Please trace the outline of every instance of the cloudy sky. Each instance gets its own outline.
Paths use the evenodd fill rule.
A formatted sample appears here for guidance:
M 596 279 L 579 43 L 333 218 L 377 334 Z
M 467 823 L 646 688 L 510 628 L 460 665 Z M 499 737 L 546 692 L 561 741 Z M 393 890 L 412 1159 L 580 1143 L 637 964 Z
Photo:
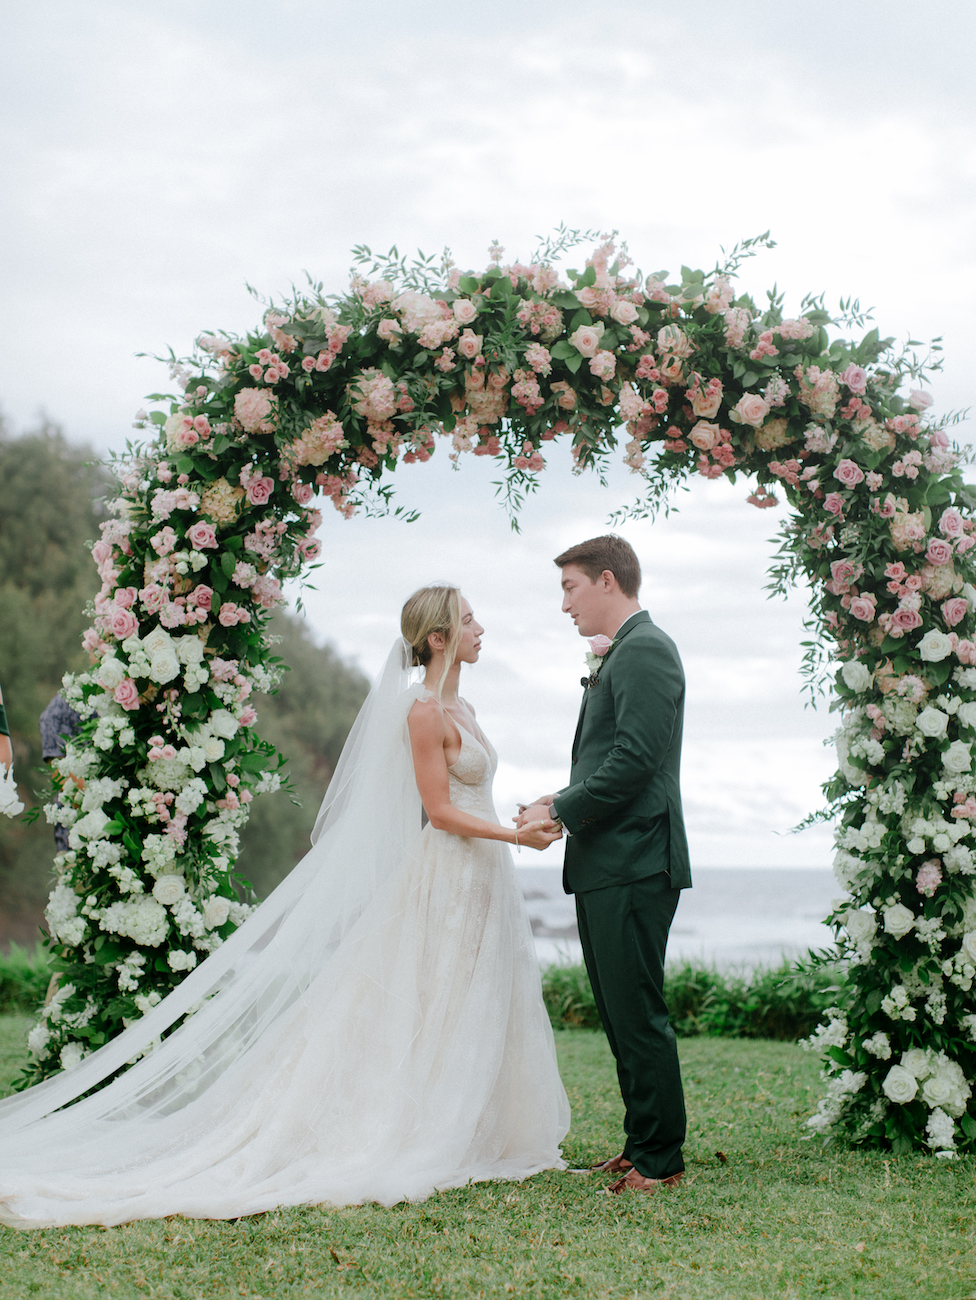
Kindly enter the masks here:
M 945 373 L 931 385 L 939 412 L 971 405 L 976 289 L 976 142 L 971 65 L 976 19 L 969 0 L 798 3 L 794 0 L 561 3 L 496 0 L 490 7 L 321 0 L 154 0 L 154 4 L 39 0 L 5 10 L 0 72 L 4 125 L 0 145 L 3 311 L 0 315 L 0 405 L 14 429 L 28 428 L 41 410 L 102 451 L 123 446 L 144 393 L 166 387 L 165 369 L 136 353 L 185 352 L 202 329 L 246 330 L 261 316 L 245 285 L 281 295 L 307 271 L 336 291 L 346 286 L 351 247 L 451 249 L 461 266 L 482 267 L 492 238 L 527 260 L 537 237 L 557 224 L 620 231 L 643 270 L 709 265 L 737 239 L 771 229 L 778 246 L 745 267 L 744 284 L 759 296 L 776 281 L 795 307 L 806 290 L 859 298 L 886 335 L 945 339 Z M 605 528 L 607 516 L 631 499 L 640 482 L 621 470 L 608 488 L 571 476 L 558 446 L 516 535 L 493 499 L 490 465 L 433 463 L 403 472 L 399 500 L 423 510 L 421 522 L 326 520 L 325 561 L 305 602 L 316 633 L 374 672 L 391 643 L 402 598 L 431 576 L 460 580 L 487 628 L 485 656 L 465 688 L 502 751 L 498 806 L 561 784 L 578 703 L 582 645 L 561 613 L 552 554 Z M 668 521 L 624 525 L 645 566 L 644 603 L 682 649 L 689 681 L 684 782 L 693 852 L 698 865 L 818 865 L 829 861 L 829 834 L 819 829 L 791 838 L 784 833 L 815 806 L 832 762 L 822 743 L 832 728 L 827 712 L 805 709 L 798 672 L 805 599 L 768 603 L 762 591 L 777 515 L 746 506 L 747 485 L 693 483 Z

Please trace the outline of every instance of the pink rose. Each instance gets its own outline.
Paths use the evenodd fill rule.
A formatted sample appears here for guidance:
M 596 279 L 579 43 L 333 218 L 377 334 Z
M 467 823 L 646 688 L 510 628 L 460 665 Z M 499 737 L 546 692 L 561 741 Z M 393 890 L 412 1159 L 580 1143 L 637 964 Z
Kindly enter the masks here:
M 394 345 L 399 343 L 402 336 L 402 327 L 395 319 L 389 318 L 384 318 L 378 323 L 377 330 L 378 337 L 389 345 Z
M 852 616 L 862 621 L 869 622 L 874 620 L 876 609 L 876 597 L 872 595 L 861 595 L 851 599 L 850 612 Z
M 92 546 L 92 556 L 96 566 L 105 562 L 111 558 L 112 554 L 112 548 L 108 543 L 103 540 L 99 540 Z
M 246 492 L 248 500 L 252 505 L 261 506 L 267 504 L 274 489 L 274 481 L 268 477 L 259 477 L 249 480 Z M 213 543 L 202 543 L 199 545 L 216 545 L 216 538 Z
M 468 299 L 457 299 L 453 305 L 453 314 L 458 323 L 462 325 L 468 325 L 477 318 L 478 312 L 474 303 Z
M 242 711 L 238 721 L 239 728 L 243 728 L 253 726 L 257 719 L 257 712 L 252 706 L 247 705 Z
M 891 617 L 891 626 L 906 631 L 913 630 L 922 625 L 922 619 L 918 612 L 909 608 L 899 607 Z
M 832 492 L 826 495 L 823 505 L 825 510 L 839 518 L 843 518 L 844 508 L 843 498 L 837 493 Z
M 163 588 L 156 584 L 150 584 L 141 590 L 140 599 L 143 605 L 149 613 L 156 613 L 166 601 L 167 597 Z
M 867 374 L 863 368 L 852 363 L 846 369 L 840 376 L 841 383 L 845 384 L 852 393 L 863 394 L 866 390 Z
M 321 551 L 321 544 L 318 539 L 308 538 L 300 542 L 297 548 L 298 552 L 306 560 L 312 560 L 317 559 Z
M 852 488 L 864 480 L 864 473 L 856 463 L 848 458 L 840 461 L 832 475 L 841 482 L 845 487 Z
M 939 530 L 945 537 L 956 537 L 964 534 L 965 526 L 961 513 L 956 509 L 950 507 L 943 512 L 939 524 Z
M 106 630 L 120 641 L 136 634 L 139 626 L 138 621 L 130 610 L 120 607 L 115 607 L 106 616 L 104 621 Z
M 301 368 L 307 373 L 314 371 L 316 367 L 316 361 L 314 357 L 310 356 L 303 357 L 301 364 Z
M 232 602 L 226 602 L 221 605 L 218 616 L 218 620 L 222 626 L 227 627 L 235 626 L 238 622 L 243 621 L 242 616 L 245 612 Z
M 624 299 L 615 302 L 610 312 L 611 317 L 618 323 L 629 327 L 638 319 L 638 309 L 633 303 Z
M 211 609 L 213 594 L 212 589 L 208 586 L 201 584 L 196 587 L 190 595 L 189 599 L 192 604 L 199 608 L 207 610 Z
M 124 678 L 122 682 L 114 689 L 113 698 L 123 709 L 131 711 L 139 708 L 139 693 L 135 682 L 129 678 Z
M 186 535 L 193 548 L 199 550 L 208 548 L 212 549 L 218 546 L 214 526 L 201 521 L 191 526 Z
M 915 411 L 920 412 L 925 410 L 932 405 L 933 401 L 931 394 L 921 390 L 911 390 L 909 396 L 909 404 Z
M 693 445 L 700 450 L 705 451 L 710 450 L 720 442 L 721 429 L 718 425 L 700 420 L 690 432 L 689 437 Z
M 299 482 L 293 484 L 291 490 L 291 494 L 298 504 L 303 506 L 308 504 L 312 499 L 314 495 L 314 488 L 309 484 Z
M 606 381 L 614 378 L 616 367 L 616 360 L 612 352 L 600 349 L 590 360 L 589 367 L 591 372 L 599 378 Z
M 926 553 L 926 558 L 929 563 L 936 566 L 944 564 L 951 560 L 953 553 L 952 545 L 945 540 L 937 539 L 932 539 L 929 543 Z
M 595 326 L 582 325 L 569 337 L 568 341 L 582 356 L 590 358 L 594 357 L 599 349 L 605 326 L 601 323 Z
M 732 410 L 732 418 L 757 428 L 761 426 L 769 412 L 769 405 L 759 394 L 745 394 Z
M 133 587 L 118 588 L 114 595 L 114 601 L 116 605 L 122 608 L 130 608 L 134 604 L 138 594 L 137 589 Z
M 457 349 L 467 360 L 472 361 L 480 354 L 483 343 L 483 336 L 476 335 L 471 329 L 465 329 L 457 342 Z
M 591 650 L 594 655 L 600 657 L 605 656 L 611 647 L 613 639 L 601 634 L 589 639 Z
M 948 627 L 954 627 L 965 617 L 968 611 L 968 603 L 964 598 L 956 597 L 945 601 L 941 607 L 944 620 Z
M 718 382 L 717 390 L 710 384 L 705 391 L 698 390 L 692 394 L 690 398 L 693 412 L 696 418 L 709 420 L 718 414 L 722 400 L 722 384 Z

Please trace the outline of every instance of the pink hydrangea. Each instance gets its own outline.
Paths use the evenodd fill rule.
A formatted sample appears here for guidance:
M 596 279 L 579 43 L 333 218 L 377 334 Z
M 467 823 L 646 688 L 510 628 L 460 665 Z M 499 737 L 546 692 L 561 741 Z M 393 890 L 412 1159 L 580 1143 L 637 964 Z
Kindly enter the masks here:
M 234 406 L 235 417 L 247 433 L 272 432 L 274 427 L 274 417 L 276 413 L 276 398 L 265 389 L 255 388 L 245 388 L 236 395 Z

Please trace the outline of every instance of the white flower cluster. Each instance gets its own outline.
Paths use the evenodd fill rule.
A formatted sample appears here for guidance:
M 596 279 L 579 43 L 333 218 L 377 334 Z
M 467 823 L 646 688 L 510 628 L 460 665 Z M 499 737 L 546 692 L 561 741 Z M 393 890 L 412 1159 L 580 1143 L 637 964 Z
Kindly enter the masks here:
M 817 1132 L 824 1133 L 835 1125 L 840 1118 L 850 1097 L 862 1090 L 866 1083 L 868 1076 L 863 1072 L 856 1072 L 846 1069 L 828 1079 L 825 1096 L 818 1101 L 816 1113 L 805 1122 L 807 1126 Z
M 823 1052 L 831 1046 L 843 1048 L 847 1042 L 849 1034 L 848 1024 L 845 1013 L 837 1007 L 832 1007 L 825 1010 L 826 1023 L 820 1024 L 809 1038 L 800 1041 L 799 1045 L 805 1050 Z
M 936 1053 L 928 1049 L 912 1049 L 903 1054 L 899 1063 L 891 1067 L 882 1084 L 883 1090 L 892 1102 L 903 1105 L 913 1101 L 921 1089 L 921 1098 L 932 1110 L 937 1108 L 957 1119 L 965 1112 L 972 1090 L 961 1067 L 943 1053 Z
M 916 1009 L 911 1005 L 911 998 L 904 984 L 896 984 L 882 1000 L 880 1006 L 883 1013 L 893 1020 L 915 1021 L 917 1017 Z
M 879 1031 L 869 1038 L 862 1041 L 862 1047 L 865 1051 L 881 1060 L 889 1060 L 892 1054 L 892 1049 L 888 1035 Z

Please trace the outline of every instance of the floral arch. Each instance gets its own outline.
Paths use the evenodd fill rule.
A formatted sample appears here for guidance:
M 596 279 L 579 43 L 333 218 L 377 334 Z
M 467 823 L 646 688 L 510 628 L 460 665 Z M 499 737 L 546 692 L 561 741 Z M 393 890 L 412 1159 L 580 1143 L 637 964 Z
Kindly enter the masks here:
M 319 284 L 266 311 L 261 328 L 244 338 L 201 335 L 193 358 L 172 365 L 183 394 L 140 420 L 153 437 L 118 464 L 119 495 L 92 553 L 103 582 L 85 641 L 93 666 L 67 682 L 68 697 L 87 720 L 58 767 L 64 804 L 47 812 L 71 827 L 47 913 L 60 985 L 30 1035 L 34 1080 L 74 1064 L 161 998 L 248 914 L 233 885 L 238 836 L 253 796 L 280 784 L 274 749 L 257 737 L 249 694 L 274 687 L 278 670 L 263 628 L 285 580 L 319 557 L 317 498 L 343 512 L 389 508 L 389 479 L 399 462 L 425 461 L 447 442 L 450 457 L 489 455 L 501 463 L 510 509 L 536 488 L 554 442 L 568 443 L 578 470 L 601 466 L 625 428 L 624 459 L 642 481 L 636 512 L 650 513 L 688 475 L 755 479 L 749 502 L 764 509 L 783 495 L 791 508 L 772 575 L 774 589 L 804 575 L 813 589 L 807 666 L 813 682 L 827 676 L 843 721 L 837 734 L 839 770 L 824 790 L 838 820 L 836 874 L 848 898 L 830 918 L 849 969 L 844 1002 L 814 1036 L 829 1075 L 814 1127 L 899 1149 L 976 1149 L 972 1087 L 976 1071 L 976 840 L 976 672 L 973 490 L 964 485 L 944 425 L 927 421 L 925 392 L 899 393 L 904 381 L 918 382 L 927 365 L 871 330 L 857 344 L 827 333 L 830 326 L 860 327 L 866 319 L 848 302 L 836 322 L 809 296 L 789 320 L 774 293 L 763 310 L 734 287 L 737 268 L 767 237 L 738 246 L 715 271 L 643 276 L 603 237 L 581 271 L 558 272 L 557 259 L 588 236 L 562 230 L 527 264 L 503 264 L 498 246 L 481 274 L 357 250 L 350 292 L 326 298 Z

